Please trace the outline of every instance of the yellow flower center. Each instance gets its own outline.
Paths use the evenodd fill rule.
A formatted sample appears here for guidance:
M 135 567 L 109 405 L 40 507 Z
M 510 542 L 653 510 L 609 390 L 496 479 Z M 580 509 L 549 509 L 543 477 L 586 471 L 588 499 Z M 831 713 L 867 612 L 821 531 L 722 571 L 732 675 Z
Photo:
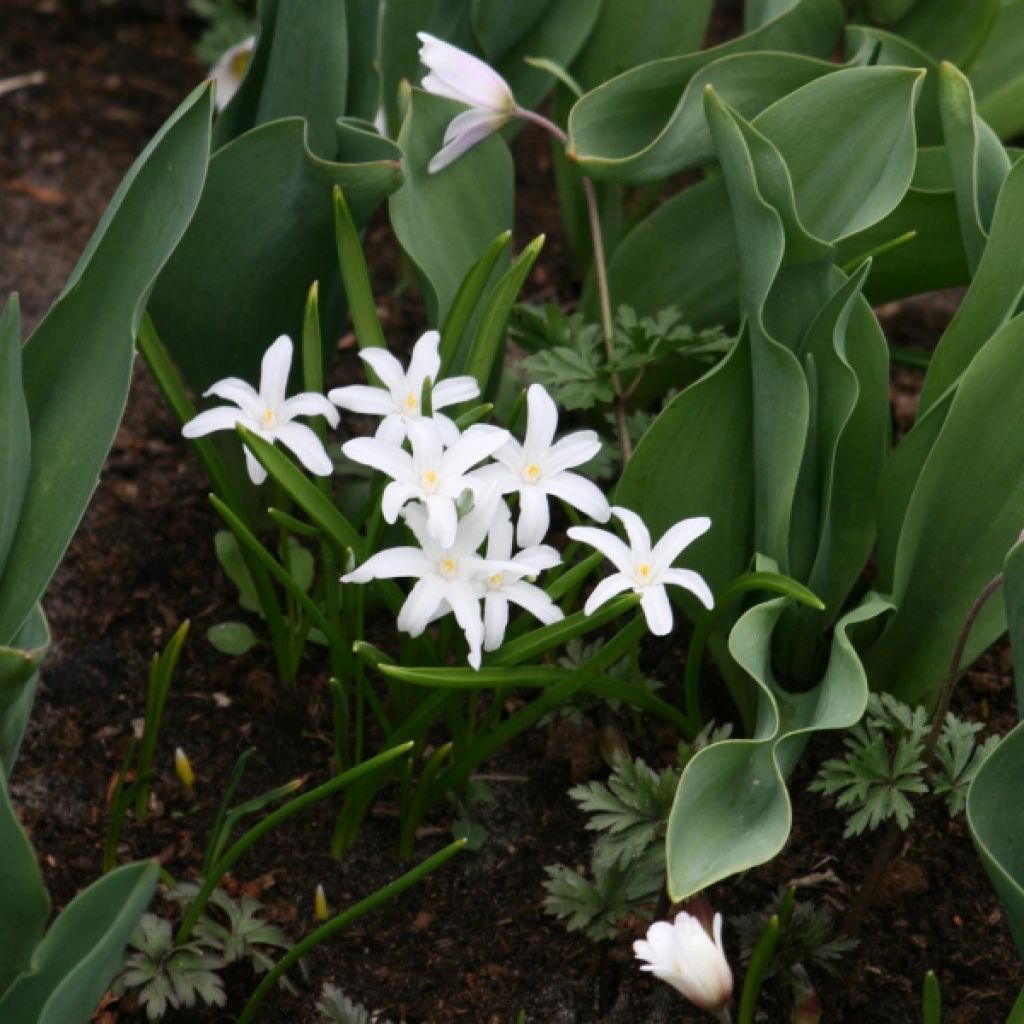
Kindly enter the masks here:
M 652 574 L 651 566 L 647 563 L 643 563 L 637 568 L 636 572 L 637 582 L 641 583 L 645 583 L 649 582 Z
M 489 582 L 492 587 L 497 588 L 501 586 L 503 579 L 502 573 L 495 573 L 489 578 Z
M 406 396 L 404 403 L 405 412 L 410 415 L 416 413 L 419 407 L 419 400 L 414 394 L 410 393 Z
M 457 570 L 457 566 L 455 560 L 449 557 L 442 561 L 440 567 L 441 574 L 447 578 L 451 578 L 455 576 Z
M 423 473 L 421 478 L 423 489 L 428 492 L 432 492 L 436 489 L 439 479 L 437 471 L 433 469 L 429 469 Z
M 274 410 L 266 407 L 261 414 L 261 421 L 264 428 L 269 430 L 277 426 L 277 418 Z
M 541 467 L 535 463 L 530 463 L 522 472 L 523 479 L 529 482 L 536 482 L 541 473 Z

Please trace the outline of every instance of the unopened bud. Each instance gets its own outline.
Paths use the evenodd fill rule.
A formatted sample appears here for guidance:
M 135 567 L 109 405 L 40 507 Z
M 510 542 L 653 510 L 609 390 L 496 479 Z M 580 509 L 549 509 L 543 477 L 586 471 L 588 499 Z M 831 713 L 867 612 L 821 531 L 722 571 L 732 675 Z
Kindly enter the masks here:
M 329 918 L 329 909 L 324 888 L 322 884 L 318 884 L 315 891 L 314 908 L 315 919 L 322 922 Z
M 189 759 L 181 747 L 177 747 L 174 756 L 175 770 L 178 778 L 190 797 L 194 793 L 195 775 Z

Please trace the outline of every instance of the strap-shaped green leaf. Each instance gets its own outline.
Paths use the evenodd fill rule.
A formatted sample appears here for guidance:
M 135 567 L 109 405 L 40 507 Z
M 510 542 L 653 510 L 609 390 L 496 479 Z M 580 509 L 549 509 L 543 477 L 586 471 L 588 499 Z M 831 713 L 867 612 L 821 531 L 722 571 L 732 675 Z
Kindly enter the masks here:
M 210 161 L 209 174 L 195 218 L 158 282 L 149 310 L 162 341 L 196 392 L 229 375 L 257 381 L 261 357 L 274 338 L 283 333 L 300 338 L 306 298 L 312 281 L 319 281 L 319 305 L 324 335 L 333 338 L 342 331 L 344 308 L 343 289 L 338 275 L 332 189 L 341 186 L 355 224 L 364 224 L 375 207 L 401 183 L 400 152 L 393 143 L 354 123 L 337 123 L 337 161 L 318 158 L 306 145 L 306 124 L 296 117 L 257 126 L 219 150 Z M 301 380 L 297 364 L 293 381 Z
M 1020 781 L 1024 773 L 1024 722 L 1007 735 L 979 769 L 968 790 L 966 809 L 968 826 L 977 851 L 1002 904 L 1018 952 L 1024 957 L 1024 817 L 1015 812 L 1020 800 Z
M 907 703 L 930 703 L 937 697 L 956 638 L 970 607 L 986 583 L 997 574 L 1024 521 L 1024 317 L 1017 316 L 995 333 L 972 360 L 952 395 L 933 407 L 897 451 L 897 455 L 920 429 L 934 433 L 899 529 L 892 575 L 892 594 L 898 609 L 864 659 L 874 687 L 885 689 Z M 998 602 L 988 602 L 975 623 L 962 660 L 967 665 L 1005 629 L 1005 614 Z M 998 417 L 998 433 L 981 429 Z M 892 527 L 887 527 L 891 549 Z
M 936 60 L 953 62 L 966 69 L 983 46 L 994 26 L 1002 0 L 972 0 L 966 4 L 961 0 L 929 0 L 915 5 L 895 25 L 893 31 L 929 54 Z
M 835 69 L 824 60 L 812 60 L 798 53 L 826 59 L 835 45 L 844 17 L 838 0 L 789 0 L 784 14 L 752 33 L 705 51 L 652 61 L 622 74 L 588 93 L 573 107 L 569 120 L 569 151 L 588 177 L 634 183 L 658 180 L 682 168 L 705 162 L 713 156 L 700 108 L 703 87 L 710 83 L 738 110 L 749 118 L 798 86 Z
M 42 594 L 83 513 L 120 420 L 128 392 L 134 342 L 152 282 L 181 237 L 194 212 L 206 172 L 209 143 L 211 100 L 208 84 L 196 89 L 169 119 L 128 172 L 61 296 L 29 339 L 22 353 L 23 378 L 32 436 L 32 459 L 19 523 L 0 582 L 0 643 L 9 643 Z
M 1024 31 L 1024 1 L 1010 0 L 1001 4 L 996 21 L 983 46 L 971 64 L 968 73 L 978 106 L 978 113 L 993 129 L 1001 139 L 1009 139 L 1019 134 L 1024 127 L 1024 66 L 1020 58 L 1020 40 Z
M 0 576 L 14 538 L 29 474 L 31 443 L 28 411 L 22 383 L 19 297 L 15 294 L 9 298 L 0 315 Z
M 42 937 L 50 909 L 50 903 L 32 847 L 18 820 L 7 794 L 4 772 L 0 769 L 0 906 L 4 907 L 0 919 L 0 1008 L 3 1004 L 3 995 L 18 976 L 28 969 L 35 948 Z
M 884 613 L 891 605 L 872 593 L 837 623 L 829 662 L 821 682 L 810 691 L 792 694 L 779 687 L 772 674 L 772 634 L 788 600 L 777 599 L 754 606 L 738 620 L 729 637 L 730 652 L 761 689 L 756 733 L 753 739 L 726 740 L 701 750 L 685 768 L 670 815 L 667 837 L 668 888 L 673 901 L 679 901 L 722 879 L 770 860 L 783 848 L 791 829 L 792 809 L 784 781 L 813 731 L 848 728 L 861 718 L 867 699 L 867 678 L 847 631 Z
M 1003 592 L 1009 637 L 1012 649 L 1017 705 L 1018 721 L 1024 720 L 1024 542 L 1018 540 L 1007 556 L 1003 567 L 1004 577 Z
M 25 1024 L 86 1024 L 121 964 L 124 948 L 152 897 L 161 870 L 156 860 L 123 866 L 104 876 L 75 898 L 57 919 L 34 951 L 30 972 L 22 975 L 0 1000 L 0 1017 Z

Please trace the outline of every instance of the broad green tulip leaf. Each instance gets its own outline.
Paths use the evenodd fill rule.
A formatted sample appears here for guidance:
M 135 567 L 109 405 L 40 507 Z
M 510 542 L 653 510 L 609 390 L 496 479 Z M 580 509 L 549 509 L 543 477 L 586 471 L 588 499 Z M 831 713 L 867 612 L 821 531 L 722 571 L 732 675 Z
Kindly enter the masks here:
M 217 380 L 231 375 L 257 382 L 262 354 L 280 333 L 300 339 L 307 293 L 313 281 L 319 281 L 319 308 L 325 338 L 340 335 L 344 307 L 342 287 L 338 273 L 332 189 L 340 185 L 356 224 L 365 224 L 374 208 L 401 183 L 400 152 L 393 143 L 355 125 L 341 122 L 336 127 L 338 163 L 316 157 L 305 144 L 306 125 L 294 117 L 259 126 L 220 149 L 211 159 L 208 178 L 194 221 L 159 279 L 148 310 L 163 341 L 194 390 L 201 391 Z
M 30 715 L 36 689 L 38 669 L 49 649 L 50 635 L 41 607 L 37 604 L 9 646 L 0 646 L 0 769 L 10 777 Z
M 993 27 L 1000 7 L 1001 0 L 972 0 L 966 3 L 962 0 L 928 0 L 914 6 L 894 27 L 893 31 L 930 55 L 936 60 L 952 62 L 966 68 L 980 51 Z
M 453 101 L 417 90 L 408 92 L 405 116 L 398 141 L 403 153 L 404 185 L 389 198 L 391 222 L 400 243 L 416 267 L 422 281 L 430 324 L 442 324 L 464 278 L 489 243 L 512 225 L 513 167 L 507 147 L 497 135 L 482 141 L 445 169 L 431 175 L 426 168 L 431 158 L 440 150 L 447 123 L 464 108 Z M 499 256 L 498 267 L 507 266 L 507 254 Z
M 1003 139 L 1010 138 L 1024 131 L 1024 64 L 1021 60 L 1020 41 L 1024 34 L 1024 0 L 1005 0 L 1000 6 L 996 21 L 983 46 L 972 63 L 968 72 L 980 116 Z
M 1012 650 L 1017 701 L 1018 720 L 1024 719 L 1024 542 L 1018 541 L 1008 555 L 1004 564 L 1004 580 L 1003 591 L 1009 636 Z
M 121 418 L 129 387 L 134 342 L 153 280 L 180 239 L 195 210 L 207 167 L 212 99 L 209 85 L 202 85 L 187 98 L 150 143 L 126 175 L 65 289 L 22 350 L 22 372 L 32 438 L 32 457 L 19 523 L 0 582 L 0 643 L 9 643 L 44 591 L 84 511 Z
M 749 334 L 753 388 L 754 547 L 775 561 L 783 574 L 790 574 L 788 552 L 789 520 L 808 427 L 809 404 L 808 387 L 795 352 L 800 335 L 788 339 L 789 346 L 773 337 L 766 322 L 765 305 L 780 273 L 789 245 L 796 262 L 817 263 L 822 269 L 831 249 L 807 234 L 797 216 L 791 184 L 777 149 L 710 91 L 706 95 L 707 116 L 722 165 L 740 248 L 741 305 Z M 799 288 L 802 297 L 812 289 Z
M 312 152 L 322 159 L 332 160 L 336 154 L 336 120 L 349 112 L 346 103 L 349 78 L 349 51 L 347 7 L 346 0 L 311 0 L 298 4 L 272 0 L 259 0 L 260 26 L 254 50 L 243 80 L 234 96 L 218 117 L 214 130 L 214 146 L 218 149 L 257 126 L 286 117 L 304 117 L 308 126 L 307 142 Z M 373 6 L 366 0 L 358 0 L 365 7 Z
M 847 631 L 884 613 L 890 606 L 883 598 L 871 593 L 836 624 L 829 663 L 819 684 L 809 691 L 789 694 L 775 681 L 771 667 L 773 630 L 788 601 L 780 598 L 754 606 L 737 621 L 729 636 L 729 651 L 760 688 L 757 727 L 753 739 L 725 740 L 701 750 L 685 767 L 668 822 L 667 845 L 668 888 L 672 901 L 679 901 L 720 880 L 769 860 L 781 850 L 791 832 L 792 808 L 784 781 L 813 731 L 848 728 L 859 720 L 867 703 L 867 678 Z
M 953 64 L 944 63 L 940 73 L 940 110 L 944 135 L 951 168 L 964 247 L 972 276 L 976 269 L 984 249 L 998 194 L 1010 167 L 1010 159 L 993 131 L 977 117 L 969 81 Z
M 859 25 L 853 25 L 846 28 L 846 45 L 851 64 L 861 66 L 899 66 L 913 68 L 923 68 L 927 71 L 915 112 L 918 144 L 922 146 L 940 145 L 943 139 L 939 103 L 939 63 L 926 53 L 903 38 L 883 30 Z
M 30 1024 L 86 1024 L 121 965 L 124 950 L 131 935 L 152 897 L 160 872 L 156 860 L 123 866 L 105 875 L 74 899 L 57 919 L 33 952 L 30 971 L 20 976 L 0 1000 L 0 1018 Z
M 898 609 L 865 659 L 873 687 L 886 690 L 909 704 L 934 702 L 944 677 L 954 644 L 969 609 L 985 585 L 996 575 L 1024 523 L 1024 477 L 1019 470 L 1024 460 L 1024 317 L 1018 316 L 997 331 L 972 360 L 951 397 L 906 509 L 896 550 L 891 592 Z M 976 620 L 962 660 L 967 665 L 1005 630 L 1005 613 L 999 602 L 989 602 Z M 998 444 L 978 428 L 992 419 L 993 414 L 999 417 Z M 938 419 L 945 406 L 938 402 L 924 419 Z
M 596 23 L 584 48 L 572 65 L 572 73 L 585 90 L 589 90 L 614 77 L 649 61 L 692 53 L 701 49 L 713 6 L 712 0 L 683 0 L 668 4 L 658 0 L 604 0 Z
M 1015 812 L 1020 800 L 1020 782 L 1024 769 L 1024 722 L 1007 735 L 979 769 L 968 790 L 966 809 L 967 822 L 978 854 L 1000 899 L 1019 954 L 1024 957 L 1024 818 Z
M 0 1007 L 3 1001 L 3 995 L 18 976 L 29 968 L 33 952 L 42 937 L 50 909 L 50 903 L 31 844 L 20 824 L 8 796 L 4 774 L 0 769 L 0 906 L 4 907 L 0 920 Z
M 791 4 L 791 0 L 745 0 L 743 7 L 743 32 L 750 32 L 768 23 L 777 18 L 786 11 Z
M 749 338 L 745 335 L 722 361 L 670 401 L 644 434 L 626 466 L 615 494 L 615 502 L 639 513 L 655 538 L 680 519 L 701 515 L 709 515 L 713 526 L 697 545 L 687 554 L 687 567 L 698 571 L 716 594 L 748 568 L 752 546 L 753 512 L 753 472 L 750 453 L 750 440 L 753 429 Z M 691 617 L 699 611 L 694 600 L 686 605 Z
M 348 48 L 347 59 L 348 78 L 344 112 L 346 116 L 373 123 L 381 104 L 380 76 L 377 66 L 380 11 L 382 0 L 345 0 L 346 28 Z
M 29 415 L 22 382 L 22 360 L 19 304 L 17 295 L 11 295 L 0 315 L 0 577 L 17 527 L 29 474 L 31 445 Z
M 952 321 L 935 349 L 921 393 L 919 410 L 922 414 L 957 380 L 989 337 L 1015 313 L 1024 291 L 1024 247 L 1020 244 L 1024 233 L 1024 159 L 1019 159 L 1013 166 L 1000 189 L 986 242 L 975 270 L 973 280 Z
M 701 92 L 710 83 L 744 116 L 750 117 L 798 86 L 834 70 L 834 65 L 808 57 L 828 58 L 842 25 L 842 6 L 834 0 L 791 0 L 784 14 L 753 33 L 705 51 L 653 61 L 628 71 L 588 93 L 573 107 L 569 120 L 569 153 L 589 177 L 635 183 L 658 180 L 682 168 L 705 162 L 713 156 L 701 114 Z
M 867 0 L 866 7 L 866 12 L 871 21 L 883 25 L 892 25 L 909 12 L 912 8 L 922 0 Z
M 550 5 L 548 0 L 521 0 L 514 4 L 508 4 L 506 0 L 470 0 L 471 22 L 474 35 L 488 62 L 492 64 L 523 38 L 545 14 Z

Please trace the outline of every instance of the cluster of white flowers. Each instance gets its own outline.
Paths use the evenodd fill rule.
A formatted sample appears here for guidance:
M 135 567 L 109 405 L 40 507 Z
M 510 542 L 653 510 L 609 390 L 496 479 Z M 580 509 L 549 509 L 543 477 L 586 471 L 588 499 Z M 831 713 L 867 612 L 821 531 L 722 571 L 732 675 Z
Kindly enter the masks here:
M 435 620 L 452 611 L 468 642 L 470 665 L 478 669 L 483 651 L 495 651 L 503 642 L 512 602 L 545 624 L 559 620 L 564 614 L 533 581 L 539 573 L 560 563 L 559 553 L 543 542 L 550 528 L 549 498 L 559 499 L 597 522 L 607 522 L 613 513 L 624 525 L 629 545 L 610 532 L 590 527 L 572 527 L 569 536 L 604 553 L 619 570 L 597 586 L 584 607 L 587 614 L 629 588 L 641 595 L 641 606 L 653 634 L 670 633 L 674 619 L 664 585 L 678 585 L 692 592 L 710 609 L 714 600 L 699 574 L 671 566 L 684 548 L 710 527 L 705 516 L 676 523 L 654 547 L 642 520 L 627 508 L 611 507 L 599 487 L 573 470 L 598 455 L 601 445 L 594 430 L 576 431 L 556 441 L 558 414 L 554 401 L 540 384 L 528 388 L 526 433 L 521 444 L 507 430 L 478 423 L 462 430 L 440 410 L 480 397 L 477 382 L 467 375 L 440 381 L 439 333 L 430 330 L 416 342 L 407 370 L 385 349 L 367 348 L 359 353 L 384 386 L 354 385 L 331 390 L 327 397 L 309 391 L 285 398 L 294 347 L 286 335 L 277 339 L 264 356 L 259 391 L 236 377 L 217 382 L 206 392 L 235 404 L 203 411 L 182 429 L 189 439 L 242 424 L 269 442 L 281 441 L 312 474 L 329 476 L 334 466 L 318 436 L 295 417 L 323 415 L 334 428 L 340 423 L 337 408 L 382 418 L 375 435 L 349 440 L 341 447 L 346 456 L 391 478 L 381 497 L 381 516 L 390 524 L 402 517 L 420 546 L 402 546 L 381 551 L 341 579 L 348 584 L 387 578 L 412 578 L 416 581 L 398 616 L 398 628 L 417 637 Z M 247 448 L 246 461 L 251 480 L 260 485 L 268 474 Z M 506 496 L 516 494 L 519 515 L 514 529 Z

